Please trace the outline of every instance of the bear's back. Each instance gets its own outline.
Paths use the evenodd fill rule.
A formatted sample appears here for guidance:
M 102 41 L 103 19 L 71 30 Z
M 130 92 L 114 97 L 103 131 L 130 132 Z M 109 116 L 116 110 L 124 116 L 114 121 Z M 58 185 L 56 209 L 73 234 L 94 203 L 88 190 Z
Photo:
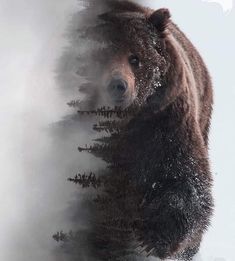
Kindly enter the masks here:
M 191 90 L 195 95 L 194 99 L 196 99 L 198 103 L 196 107 L 198 119 L 204 140 L 207 146 L 208 140 L 208 130 L 210 125 L 210 121 L 212 110 L 213 99 L 212 88 L 212 84 L 210 76 L 205 64 L 201 56 L 197 50 L 191 42 L 186 36 L 179 28 L 179 27 L 172 22 L 168 26 L 168 32 L 174 39 L 179 45 L 182 49 L 187 65 L 192 73 L 193 79 L 195 86 L 191 86 Z

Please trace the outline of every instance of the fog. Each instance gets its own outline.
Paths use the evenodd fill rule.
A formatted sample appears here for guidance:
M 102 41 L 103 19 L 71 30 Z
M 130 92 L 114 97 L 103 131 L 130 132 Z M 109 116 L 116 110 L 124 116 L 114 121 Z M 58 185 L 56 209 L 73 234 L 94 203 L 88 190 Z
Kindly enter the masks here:
M 7 261 L 42 261 L 56 261 L 53 251 L 57 244 L 52 238 L 53 233 L 61 229 L 65 231 L 74 226 L 68 208 L 76 198 L 77 188 L 66 182 L 67 177 L 75 174 L 78 169 L 83 170 L 93 168 L 100 163 L 93 158 L 81 154 L 78 161 L 77 145 L 86 142 L 88 134 L 85 128 L 78 133 L 73 127 L 69 128 L 64 133 L 63 128 L 57 127 L 57 123 L 72 112 L 66 104 L 72 92 L 68 96 L 61 92 L 56 81 L 54 72 L 58 60 L 67 44 L 65 32 L 73 13 L 79 9 L 77 1 L 73 0 L 59 1 L 10 0 L 6 1 L 0 0 L 0 62 L 1 68 L 0 75 L 1 79 L 0 98 L 0 156 L 1 165 L 0 186 L 0 260 Z M 204 1 L 194 0 L 190 1 L 184 0 L 179 1 L 161 0 L 156 1 L 146 0 L 145 4 L 155 8 L 168 7 L 172 14 L 173 19 L 188 36 L 200 51 L 208 66 L 214 83 L 215 99 L 215 104 L 210 139 L 210 151 L 213 173 L 215 181 L 214 192 L 216 203 L 216 209 L 211 228 L 206 235 L 199 255 L 196 260 L 205 261 L 228 261 L 233 260 L 235 239 L 235 212 L 233 200 L 235 194 L 233 184 L 235 180 L 233 174 L 235 167 L 234 155 L 235 119 L 233 115 L 235 94 L 233 73 L 235 66 L 235 34 L 233 26 L 235 22 L 235 9 L 230 1 L 224 1 L 222 6 L 217 3 L 208 3 Z M 86 220 L 83 221 L 78 226 L 86 226 Z
M 0 188 L 1 194 L 0 243 L 0 260 L 8 261 L 13 260 L 19 261 L 28 260 L 52 260 L 52 251 L 56 244 L 51 235 L 61 229 L 69 229 L 71 225 L 65 211 L 73 197 L 75 189 L 71 184 L 67 184 L 66 179 L 76 171 L 76 147 L 83 135 L 76 137 L 71 133 L 70 137 L 65 135 L 58 144 L 58 138 L 52 135 L 51 124 L 60 121 L 63 116 L 69 113 L 66 103 L 66 98 L 61 96 L 54 80 L 54 71 L 57 60 L 66 44 L 64 33 L 72 14 L 78 7 L 76 1 L 65 1 L 59 4 L 55 1 L 12 1 L 6 2 L 1 0 L 1 12 L 0 16 L 1 30 L 1 118 L 1 167 Z M 65 158 L 69 144 L 72 154 Z M 72 173 L 65 173 L 68 169 Z

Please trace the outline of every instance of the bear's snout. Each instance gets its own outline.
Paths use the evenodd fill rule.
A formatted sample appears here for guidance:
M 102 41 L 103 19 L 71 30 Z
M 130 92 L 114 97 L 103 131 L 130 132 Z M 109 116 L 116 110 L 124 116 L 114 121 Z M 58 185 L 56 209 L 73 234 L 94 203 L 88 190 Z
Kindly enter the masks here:
M 108 92 L 111 97 L 112 100 L 116 102 L 122 102 L 124 100 L 126 91 L 127 91 L 128 87 L 128 85 L 126 81 L 120 78 L 113 78 L 108 85 L 107 90 L 108 88 Z

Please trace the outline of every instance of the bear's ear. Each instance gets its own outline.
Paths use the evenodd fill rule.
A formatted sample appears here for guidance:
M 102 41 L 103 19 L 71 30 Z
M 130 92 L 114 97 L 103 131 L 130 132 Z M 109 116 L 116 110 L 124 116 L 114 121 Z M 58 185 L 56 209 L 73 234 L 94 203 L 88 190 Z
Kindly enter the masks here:
M 149 20 L 160 32 L 162 32 L 166 29 L 168 22 L 169 24 L 169 19 L 171 16 L 169 10 L 165 8 L 162 8 L 157 10 L 150 15 Z

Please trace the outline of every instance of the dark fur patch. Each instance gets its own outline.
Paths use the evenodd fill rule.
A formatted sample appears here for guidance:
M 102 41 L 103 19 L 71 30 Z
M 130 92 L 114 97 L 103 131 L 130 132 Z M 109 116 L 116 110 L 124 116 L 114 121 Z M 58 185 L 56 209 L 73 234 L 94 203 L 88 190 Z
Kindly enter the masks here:
M 171 17 L 170 13 L 168 9 L 163 8 L 156 11 L 149 17 L 149 21 L 161 32 L 162 32 L 166 29 L 167 25 L 169 22 L 169 18 Z

